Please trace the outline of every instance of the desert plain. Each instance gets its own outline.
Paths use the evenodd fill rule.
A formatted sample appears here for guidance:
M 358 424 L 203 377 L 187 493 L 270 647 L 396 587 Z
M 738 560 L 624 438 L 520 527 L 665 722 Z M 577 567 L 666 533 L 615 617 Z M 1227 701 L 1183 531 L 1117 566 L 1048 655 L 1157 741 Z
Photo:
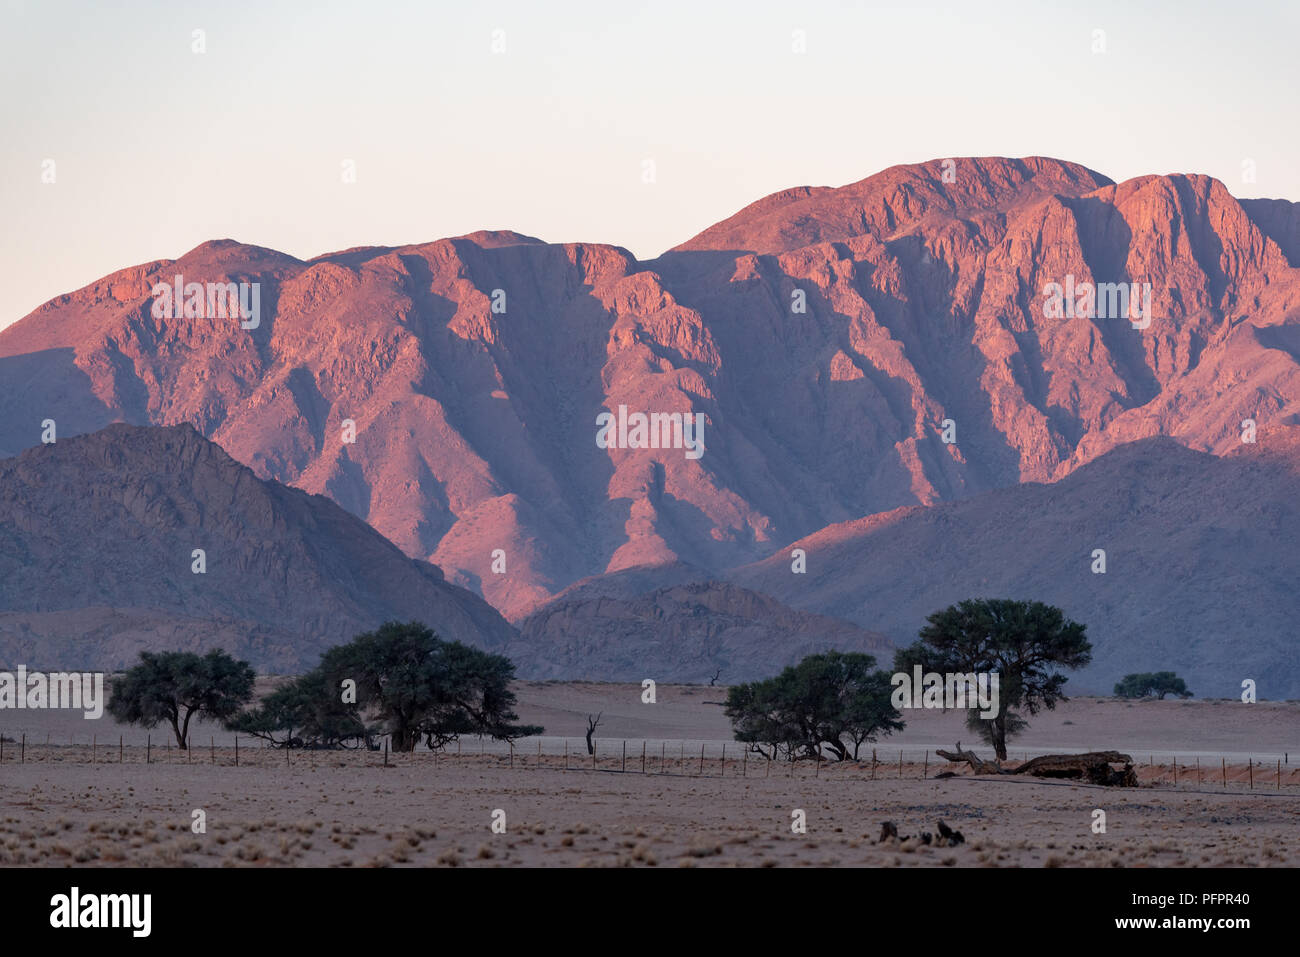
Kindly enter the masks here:
M 1112 749 L 1132 754 L 1140 788 L 1105 788 L 1071 781 L 980 775 L 935 755 L 958 742 L 991 757 L 965 730 L 960 712 L 909 711 L 905 731 L 865 746 L 858 762 L 771 762 L 741 750 L 723 713 L 725 687 L 659 685 L 654 704 L 643 703 L 640 685 L 518 681 L 520 719 L 546 727 L 545 735 L 508 745 L 468 737 L 440 754 L 281 750 L 241 736 L 237 760 L 234 736 L 209 724 L 196 725 L 189 752 L 178 750 L 168 730 L 117 726 L 108 715 L 91 722 L 69 711 L 0 711 L 0 866 L 795 866 L 1117 867 L 1292 866 L 1300 862 L 1300 766 L 1300 703 L 1217 700 L 1127 701 L 1080 696 L 1032 718 L 1030 728 L 1011 743 L 1008 766 L 1039 753 Z M 939 819 L 965 836 L 958 846 L 926 845 L 914 835 L 936 834 Z M 584 738 L 588 717 L 599 715 L 595 757 L 588 755 Z M 909 840 L 878 840 L 886 820 Z M 1097 811 L 1105 812 L 1105 832 L 1096 829 Z

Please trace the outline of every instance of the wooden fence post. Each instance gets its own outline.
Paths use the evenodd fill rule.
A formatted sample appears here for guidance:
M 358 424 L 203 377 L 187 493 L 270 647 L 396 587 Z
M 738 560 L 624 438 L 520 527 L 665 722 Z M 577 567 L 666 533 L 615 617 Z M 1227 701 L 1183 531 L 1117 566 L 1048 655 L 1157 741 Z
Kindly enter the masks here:
M 924 780 L 928 775 L 928 749 L 926 750 L 923 768 L 923 772 L 922 779 Z
M 148 764 L 151 763 L 151 736 L 147 736 L 147 759 L 146 763 Z
M 698 775 L 702 775 L 703 768 L 704 754 L 704 743 L 701 744 L 700 761 Z
M 1248 759 L 1249 786 L 1252 791 L 1253 789 L 1253 757 Z
M 622 756 L 621 773 L 626 773 L 626 740 L 624 740 L 622 744 Z
M 641 761 L 641 773 L 644 775 L 646 772 L 646 747 L 647 743 L 643 738 L 643 751 Z
M 239 744 L 238 737 L 236 734 L 235 739 L 235 766 L 238 767 L 239 765 Z
M 25 732 L 22 736 L 22 740 L 20 746 L 20 764 L 25 763 Z

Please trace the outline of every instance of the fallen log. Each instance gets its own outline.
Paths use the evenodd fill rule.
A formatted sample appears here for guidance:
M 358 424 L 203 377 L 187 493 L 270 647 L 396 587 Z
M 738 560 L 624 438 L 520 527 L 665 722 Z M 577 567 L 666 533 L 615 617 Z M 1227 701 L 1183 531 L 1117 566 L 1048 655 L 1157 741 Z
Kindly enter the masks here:
M 1026 762 L 1015 769 L 1012 773 L 1051 778 L 1081 778 L 1091 783 L 1109 786 L 1137 787 L 1137 782 L 1132 756 L 1115 751 L 1099 751 L 1073 755 L 1043 755 Z M 1111 765 L 1124 765 L 1122 770 L 1115 769 Z
M 1005 769 L 996 761 L 984 761 L 971 752 L 962 750 L 959 741 L 956 751 L 936 750 L 938 755 L 950 761 L 968 763 L 976 774 L 1010 774 L 1052 778 L 1079 778 L 1094 784 L 1108 786 L 1136 787 L 1138 784 L 1131 756 L 1117 751 L 1101 751 L 1078 754 L 1053 754 L 1039 756 L 1012 769 Z M 1124 765 L 1121 770 L 1112 765 Z
M 959 763 L 964 762 L 970 765 L 976 774 L 996 774 L 1007 773 L 996 760 L 992 761 L 985 761 L 981 759 L 972 752 L 964 751 L 958 741 L 955 753 L 942 749 L 935 750 L 937 755 L 950 761 Z

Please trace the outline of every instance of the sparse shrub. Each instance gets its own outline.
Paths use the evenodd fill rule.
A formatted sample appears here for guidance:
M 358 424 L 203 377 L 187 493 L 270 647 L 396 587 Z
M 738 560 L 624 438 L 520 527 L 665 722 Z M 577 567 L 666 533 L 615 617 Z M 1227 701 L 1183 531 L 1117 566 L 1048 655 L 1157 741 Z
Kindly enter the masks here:
M 1163 671 L 1152 673 L 1136 673 L 1128 674 L 1114 686 L 1114 693 L 1117 697 L 1134 699 L 1153 696 L 1162 701 L 1170 693 L 1180 698 L 1192 697 L 1193 693 L 1186 686 L 1184 679 L 1177 677 L 1174 672 Z

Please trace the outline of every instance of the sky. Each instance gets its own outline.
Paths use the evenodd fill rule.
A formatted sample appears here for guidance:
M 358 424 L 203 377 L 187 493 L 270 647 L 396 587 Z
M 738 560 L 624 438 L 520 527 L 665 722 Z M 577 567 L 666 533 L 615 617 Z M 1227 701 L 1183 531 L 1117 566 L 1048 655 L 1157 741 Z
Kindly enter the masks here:
M 612 242 L 647 260 L 770 192 L 796 185 L 844 185 L 896 164 L 975 155 L 1045 155 L 1080 163 L 1118 180 L 1151 173 L 1205 173 L 1221 179 L 1235 196 L 1300 199 L 1300 131 L 1294 97 L 1300 88 L 1300 3 L 1286 2 L 898 3 L 744 0 L 552 2 L 245 2 L 0 0 L 0 327 L 119 268 L 179 256 L 209 239 L 230 238 L 306 258 L 349 247 L 423 242 L 482 229 L 512 229 L 550 241 Z

